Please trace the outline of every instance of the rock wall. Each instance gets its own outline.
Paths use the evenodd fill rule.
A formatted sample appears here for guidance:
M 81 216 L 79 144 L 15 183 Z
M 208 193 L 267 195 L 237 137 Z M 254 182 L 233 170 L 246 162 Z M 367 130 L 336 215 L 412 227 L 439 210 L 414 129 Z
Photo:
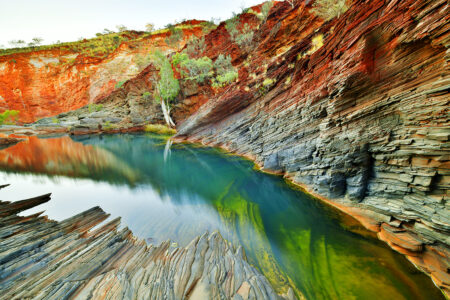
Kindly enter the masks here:
M 325 22 L 310 12 L 311 5 L 299 0 L 293 9 L 286 2 L 275 6 L 266 22 L 255 35 L 255 49 L 234 60 L 241 68 L 239 82 L 217 97 L 211 99 L 179 127 L 179 137 L 221 147 L 252 158 L 266 170 L 283 174 L 312 192 L 358 217 L 395 249 L 407 255 L 410 260 L 429 274 L 446 293 L 450 293 L 450 202 L 449 198 L 450 174 L 449 62 L 450 58 L 449 7 L 446 0 L 395 1 L 354 1 L 348 11 L 339 18 Z
M 129 42 L 124 42 L 113 52 L 104 58 L 88 57 L 81 53 L 58 48 L 0 56 L 0 111 L 9 110 L 20 110 L 19 120 L 26 123 L 33 122 L 41 118 L 48 117 L 80 108 L 89 103 L 94 103 L 107 96 L 116 89 L 118 83 L 136 77 L 150 62 L 150 53 L 153 48 L 158 48 L 164 51 L 172 51 L 177 49 L 171 47 L 184 47 L 185 43 L 194 35 L 199 36 L 203 34 L 200 20 L 185 22 L 191 27 L 185 26 L 183 38 L 178 45 L 167 46 L 165 40 L 169 33 L 165 32 L 152 35 L 145 35 L 141 32 L 130 32 Z

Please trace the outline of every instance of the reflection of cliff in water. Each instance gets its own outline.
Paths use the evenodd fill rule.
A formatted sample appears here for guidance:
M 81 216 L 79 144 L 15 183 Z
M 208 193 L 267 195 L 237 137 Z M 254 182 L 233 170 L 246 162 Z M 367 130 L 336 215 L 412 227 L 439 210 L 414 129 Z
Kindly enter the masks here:
M 68 136 L 57 138 L 40 139 L 34 136 L 30 136 L 24 141 L 0 151 L 0 167 L 3 171 L 40 174 L 51 176 L 64 176 L 78 178 L 88 178 L 94 180 L 107 181 L 113 183 L 126 182 L 133 183 L 139 175 L 113 154 L 104 149 L 75 142 Z
M 440 299 L 441 295 L 426 276 L 420 273 L 400 255 L 392 251 L 379 241 L 343 229 L 340 220 L 343 216 L 301 192 L 288 187 L 281 178 L 254 171 L 252 163 L 214 149 L 174 143 L 168 151 L 167 140 L 141 135 L 120 135 L 86 136 L 39 140 L 34 138 L 0 152 L 0 166 L 11 171 L 89 178 L 119 185 L 134 193 L 145 190 L 157 191 L 161 201 L 185 212 L 192 207 L 192 214 L 165 214 L 155 211 L 152 218 L 141 208 L 134 212 L 136 221 L 156 236 L 167 236 L 172 232 L 200 235 L 206 230 L 217 228 L 226 239 L 241 244 L 244 248 L 250 262 L 261 270 L 278 292 L 285 292 L 290 285 L 310 299 L 389 299 Z M 157 210 L 157 206 L 152 206 L 151 210 Z M 120 205 L 129 206 L 126 201 Z M 359 225 L 351 224 L 361 230 Z

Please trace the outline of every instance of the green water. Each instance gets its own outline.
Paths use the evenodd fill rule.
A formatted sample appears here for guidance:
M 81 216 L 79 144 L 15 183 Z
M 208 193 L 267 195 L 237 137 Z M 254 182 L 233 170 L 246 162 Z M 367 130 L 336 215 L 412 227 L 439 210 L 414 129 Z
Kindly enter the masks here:
M 143 135 L 108 135 L 104 136 L 66 137 L 31 140 L 0 151 L 0 183 L 11 183 L 11 187 L 0 192 L 0 199 L 15 200 L 42 193 L 53 192 L 52 201 L 25 213 L 28 214 L 45 209 L 50 218 L 61 220 L 99 204 L 112 217 L 121 216 L 123 225 L 128 227 L 139 237 L 153 244 L 169 239 L 181 247 L 198 235 L 218 230 L 227 240 L 244 247 L 249 261 L 265 275 L 278 292 L 286 292 L 288 285 L 308 299 L 442 299 L 442 295 L 427 276 L 419 272 L 402 256 L 368 234 L 356 222 L 298 190 L 294 190 L 280 178 L 255 171 L 251 162 L 215 149 L 179 144 L 169 145 L 164 139 Z

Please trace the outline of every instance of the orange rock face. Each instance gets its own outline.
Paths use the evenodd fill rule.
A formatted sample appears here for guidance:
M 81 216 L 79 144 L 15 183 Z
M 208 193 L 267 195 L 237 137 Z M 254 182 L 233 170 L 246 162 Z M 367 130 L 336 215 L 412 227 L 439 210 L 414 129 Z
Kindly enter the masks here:
M 13 54 L 0 57 L 0 112 L 7 110 L 20 110 L 19 121 L 26 123 L 32 122 L 38 119 L 77 109 L 89 103 L 94 103 L 112 92 L 118 82 L 126 81 L 134 77 L 149 64 L 150 51 L 154 48 L 158 48 L 164 51 L 170 50 L 164 39 L 170 34 L 162 31 L 162 33 L 144 37 L 139 39 L 144 33 L 135 33 L 131 42 L 124 42 L 113 52 L 105 58 L 86 57 L 79 53 L 66 50 L 55 49 Z M 176 47 L 183 47 L 186 41 L 193 35 L 202 35 L 201 21 L 194 20 L 182 24 L 191 26 L 183 30 L 183 39 Z

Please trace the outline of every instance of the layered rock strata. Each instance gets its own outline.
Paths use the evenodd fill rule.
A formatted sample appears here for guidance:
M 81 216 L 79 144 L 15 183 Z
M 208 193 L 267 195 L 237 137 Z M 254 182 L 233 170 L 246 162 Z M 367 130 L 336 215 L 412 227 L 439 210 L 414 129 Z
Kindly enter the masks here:
M 410 260 L 430 275 L 436 284 L 448 294 L 450 290 L 450 212 L 449 189 L 450 185 L 449 50 L 450 42 L 448 1 L 355 1 L 344 15 L 325 23 L 311 12 L 311 5 L 299 1 L 294 9 L 286 4 L 274 7 L 267 21 L 256 34 L 257 46 L 251 56 L 245 53 L 237 61 L 247 60 L 245 70 L 253 75 L 240 77 L 239 82 L 219 96 L 211 99 L 180 126 L 179 137 L 221 147 L 252 158 L 266 170 L 283 174 L 312 192 L 357 216 L 395 249 L 407 255 Z M 257 84 L 261 77 L 271 79 L 269 84 Z M 294 22 L 306 30 L 293 32 Z M 315 48 L 314 43 L 318 36 L 324 43 Z M 266 63 L 263 71 L 260 66 Z
M 97 206 L 61 222 L 49 220 L 40 213 L 24 217 L 16 214 L 50 200 L 50 194 L 34 198 L 15 202 L 0 201 L 0 287 L 3 299 L 99 299 L 282 299 L 273 290 L 266 279 L 253 267 L 247 263 L 242 247 L 235 249 L 222 238 L 218 233 L 206 234 L 193 240 L 186 248 L 172 247 L 170 240 L 158 246 L 148 245 L 143 241 L 136 239 L 127 227 L 120 230 L 120 218 L 103 223 L 109 216 Z M 292 291 L 283 299 L 294 299 Z

